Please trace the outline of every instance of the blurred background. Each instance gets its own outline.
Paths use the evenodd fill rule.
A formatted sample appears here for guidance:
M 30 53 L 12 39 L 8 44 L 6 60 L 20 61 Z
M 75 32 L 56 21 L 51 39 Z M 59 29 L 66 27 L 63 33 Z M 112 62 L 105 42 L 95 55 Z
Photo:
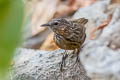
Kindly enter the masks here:
M 107 0 L 51 0 L 24 0 L 25 5 L 25 9 L 27 22 L 25 32 L 27 32 L 26 35 L 25 41 L 23 45 L 26 48 L 36 49 L 43 50 L 55 50 L 59 48 L 55 45 L 55 44 L 53 40 L 53 33 L 47 28 L 40 27 L 40 25 L 46 23 L 50 20 L 54 18 L 59 18 L 64 17 L 62 18 L 72 19 L 76 17 L 72 17 L 78 12 L 79 12 L 79 9 L 86 7 L 93 6 L 91 5 L 95 4 L 100 1 L 109 1 Z M 96 23 L 95 22 L 95 20 L 91 18 L 89 18 L 87 19 L 91 19 L 89 20 L 95 23 L 93 23 L 91 23 L 89 24 L 93 26 L 90 28 L 89 28 L 88 34 L 89 32 L 89 36 L 96 36 L 91 34 L 92 31 L 95 32 L 94 29 L 94 28 L 102 25 L 105 26 L 110 22 L 110 17 L 108 20 L 108 16 L 111 16 L 112 18 L 112 13 L 108 14 L 106 15 L 108 15 L 106 19 L 106 17 L 100 19 L 103 19 L 102 22 L 100 20 L 100 24 Z M 119 5 L 120 1 L 120 0 L 109 0 L 110 5 L 107 7 L 109 10 L 118 5 Z M 105 5 L 103 4 L 103 8 L 102 11 L 105 10 L 106 7 L 104 7 Z M 101 11 L 99 11 L 97 15 L 101 15 Z M 91 12 L 94 11 L 96 11 L 96 9 L 92 9 Z M 92 15 L 90 14 L 88 15 L 92 17 Z M 84 17 L 88 18 L 87 17 L 88 16 L 84 16 Z M 83 14 L 87 14 L 85 13 L 83 12 Z M 77 17 L 75 18 L 79 18 L 81 17 Z M 106 21 L 107 19 L 107 23 Z M 98 5 L 99 7 L 99 4 Z M 106 12 L 107 14 L 107 11 Z M 89 38 L 90 40 L 90 37 Z
M 25 64 L 26 65 L 23 60 L 27 60 L 28 56 L 30 57 L 31 62 L 33 57 L 34 56 L 30 56 L 28 55 L 26 58 L 27 52 L 31 54 L 36 53 L 36 50 L 40 50 L 51 51 L 58 49 L 56 45 L 53 40 L 53 32 L 47 28 L 39 26 L 42 24 L 46 23 L 52 19 L 55 18 L 65 18 L 69 20 L 74 19 L 76 19 L 84 17 L 88 19 L 89 21 L 87 25 L 85 26 L 86 28 L 86 32 L 87 36 L 86 43 L 89 42 L 85 47 L 81 55 L 83 55 L 81 59 L 83 61 L 84 65 L 88 65 L 86 69 L 89 73 L 93 72 L 93 78 L 97 76 L 94 73 L 95 70 L 98 75 L 101 70 L 102 74 L 102 78 L 103 77 L 105 72 L 109 72 L 107 74 L 107 76 L 111 70 L 110 78 L 111 78 L 111 74 L 113 74 L 120 73 L 119 70 L 119 64 L 118 66 L 119 61 L 120 45 L 120 0 L 14 0 L 16 1 L 8 0 L 0 0 L 0 80 L 4 80 L 6 79 L 2 79 L 8 71 L 8 68 L 12 65 L 14 65 L 14 61 L 17 61 L 17 60 L 13 60 L 14 52 L 19 46 L 19 48 L 23 48 L 23 52 L 21 50 L 21 53 L 23 53 L 23 59 L 20 55 L 20 58 L 22 59 L 18 59 L 18 65 L 19 64 L 19 60 L 21 60 L 21 64 Z M 27 50 L 34 48 L 35 52 L 29 51 Z M 16 67 L 18 67 L 18 72 L 24 69 L 24 67 L 20 69 L 19 70 L 19 66 Z M 31 70 L 30 66 L 28 66 L 27 71 L 29 67 L 30 69 L 29 73 Z M 24 49 L 28 48 L 25 52 Z M 110 62 L 112 66 L 110 68 Z M 115 80 L 116 79 L 111 79 L 111 80 Z M 34 59 L 36 60 L 36 56 Z M 29 63 L 29 61 L 26 62 Z M 33 62 L 32 65 L 34 65 Z M 20 75 L 22 75 L 21 72 Z M 35 68 L 36 70 L 36 65 Z

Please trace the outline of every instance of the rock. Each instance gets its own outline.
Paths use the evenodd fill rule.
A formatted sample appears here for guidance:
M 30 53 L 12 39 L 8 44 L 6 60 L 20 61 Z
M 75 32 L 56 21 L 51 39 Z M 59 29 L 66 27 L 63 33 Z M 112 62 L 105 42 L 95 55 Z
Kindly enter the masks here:
M 88 19 L 88 22 L 86 26 L 87 39 L 90 38 L 91 33 L 93 29 L 101 25 L 104 21 L 106 19 L 109 17 L 110 12 L 108 13 L 105 12 L 107 11 L 109 4 L 110 6 L 110 0 L 103 0 L 101 1 L 102 0 L 98 1 L 95 3 L 93 5 L 81 8 L 74 14 L 73 18 L 76 18 L 74 19 L 84 17 Z
M 83 64 L 87 72 L 88 76 L 90 76 L 92 80 L 120 80 L 120 76 L 119 78 L 120 72 L 120 56 L 120 42 L 119 44 L 120 38 L 120 6 L 116 5 L 114 5 L 111 10 L 109 7 L 109 0 L 104 0 L 96 3 L 91 6 L 82 8 L 79 9 L 77 13 L 73 16 L 73 18 L 77 18 L 84 17 L 90 20 L 86 28 L 87 29 L 86 34 L 87 32 L 88 41 L 85 45 L 83 49 L 82 50 L 80 57 Z M 110 14 L 113 13 L 112 18 L 112 19 L 108 25 L 102 30 L 100 35 L 94 40 L 89 40 L 90 32 L 93 28 L 98 26 L 103 22 L 105 18 L 107 18 L 109 14 Z M 107 11 L 109 12 L 106 12 Z
M 94 80 L 120 80 L 120 75 L 119 77 L 120 73 L 120 42 L 119 44 L 120 38 L 120 25 L 119 27 L 120 23 L 120 7 L 119 7 L 117 8 L 116 8 L 113 14 L 112 20 L 111 20 L 110 24 L 106 27 L 104 29 L 100 36 L 99 35 L 98 39 L 92 40 L 87 44 L 85 46 L 83 49 L 82 53 L 81 54 L 81 58 L 82 62 L 85 67 L 86 71 L 88 71 L 88 75 Z
M 75 58 L 70 58 L 70 56 L 67 58 L 66 63 L 66 67 L 64 67 L 64 71 L 62 72 L 60 72 L 60 64 L 62 55 L 61 54 L 65 51 L 60 49 L 61 50 L 51 51 L 52 52 L 48 51 L 40 51 L 28 49 L 18 49 L 14 59 L 15 63 L 13 67 L 12 68 L 11 75 L 10 79 L 13 80 L 64 80 L 61 78 L 64 78 L 66 80 L 91 80 L 86 76 L 86 72 L 81 64 L 77 66 L 77 65 L 78 64 L 74 65 L 75 61 Z M 70 50 L 69 52 L 71 52 Z
M 110 3 L 110 0 L 102 0 L 104 1 L 99 1 L 90 6 L 85 7 L 81 8 L 74 14 L 73 18 L 79 18 L 84 17 L 90 20 L 95 22 L 96 26 L 100 25 L 101 22 L 106 18 L 107 18 L 108 14 L 105 13 L 105 12 L 107 9 Z M 96 23 L 96 21 L 97 21 L 97 22 Z

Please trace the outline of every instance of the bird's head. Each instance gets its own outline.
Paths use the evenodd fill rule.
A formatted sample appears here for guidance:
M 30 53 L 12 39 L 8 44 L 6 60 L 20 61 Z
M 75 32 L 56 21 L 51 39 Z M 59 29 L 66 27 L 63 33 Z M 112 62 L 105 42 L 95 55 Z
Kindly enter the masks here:
M 60 18 L 62 19 L 54 19 L 45 24 L 41 25 L 41 26 L 45 27 L 43 26 L 48 26 L 53 32 L 60 35 L 64 35 L 64 32 L 65 34 L 68 30 L 70 24 L 66 19 Z

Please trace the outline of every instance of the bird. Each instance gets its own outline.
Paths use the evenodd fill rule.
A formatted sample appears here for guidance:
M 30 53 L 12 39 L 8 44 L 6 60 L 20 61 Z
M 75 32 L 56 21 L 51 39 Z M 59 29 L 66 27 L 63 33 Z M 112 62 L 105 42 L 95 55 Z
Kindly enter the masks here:
M 88 21 L 88 19 L 84 18 L 75 19 L 71 20 L 68 20 L 64 18 L 61 18 L 57 19 L 53 19 L 48 22 L 49 23 L 43 24 L 40 26 L 46 27 L 46 26 L 51 29 L 54 33 L 54 35 L 53 39 L 57 46 L 62 49 L 67 50 L 73 50 L 73 54 L 75 54 L 77 56 L 76 61 L 79 61 L 79 53 L 84 42 L 86 38 L 86 34 L 85 32 L 86 30 L 85 25 Z M 61 66 L 60 70 L 62 71 L 63 64 L 65 63 L 65 60 L 67 56 L 67 54 L 66 54 L 64 55 L 63 55 L 62 59 Z

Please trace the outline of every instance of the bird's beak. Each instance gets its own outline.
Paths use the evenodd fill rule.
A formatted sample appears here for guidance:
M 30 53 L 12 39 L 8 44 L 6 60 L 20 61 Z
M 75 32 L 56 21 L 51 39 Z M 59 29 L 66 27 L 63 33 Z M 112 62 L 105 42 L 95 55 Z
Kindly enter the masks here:
M 42 24 L 41 26 L 45 27 L 46 26 L 50 26 L 50 24 Z

